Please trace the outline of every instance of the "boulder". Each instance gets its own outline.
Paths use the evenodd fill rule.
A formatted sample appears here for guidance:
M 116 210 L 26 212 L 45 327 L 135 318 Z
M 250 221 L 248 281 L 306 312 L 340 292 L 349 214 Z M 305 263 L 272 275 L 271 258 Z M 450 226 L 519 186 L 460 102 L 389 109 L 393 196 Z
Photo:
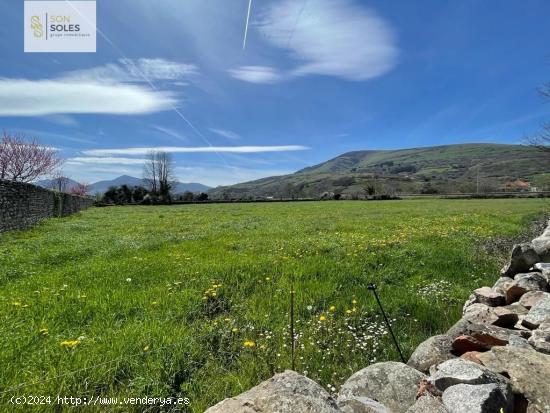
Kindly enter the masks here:
M 471 336 L 467 335 L 461 335 L 454 339 L 452 343 L 452 348 L 455 353 L 461 356 L 465 353 L 472 352 L 481 352 L 489 350 L 493 346 L 478 340 Z M 504 343 L 500 345 L 505 345 L 507 342 L 502 342 Z
M 514 277 L 516 274 L 527 271 L 535 264 L 541 260 L 531 243 L 514 244 L 511 255 L 509 264 L 504 267 L 501 272 L 501 276 L 510 277 Z
M 465 353 L 460 356 L 461 358 L 474 363 L 478 364 L 482 364 L 480 360 L 478 359 L 478 355 L 482 353 L 478 351 L 470 351 Z
M 506 290 L 508 285 L 512 283 L 513 280 L 507 277 L 500 277 L 495 283 L 492 288 L 494 290 L 502 294 L 504 294 Z
M 498 318 L 492 324 L 502 327 L 510 328 L 514 326 L 517 322 L 519 318 L 517 313 L 503 307 L 497 307 L 493 309 L 494 315 Z
M 545 263 L 541 262 L 540 263 L 536 263 L 533 267 L 533 271 L 534 270 L 541 272 L 550 271 L 550 262 Z
M 530 331 L 526 330 L 513 330 L 500 327 L 493 325 L 485 325 L 473 323 L 465 319 L 462 319 L 449 329 L 447 333 L 451 337 L 456 338 L 462 335 L 473 337 L 478 342 L 482 343 L 485 347 L 489 348 L 496 346 L 506 345 L 509 341 L 510 336 L 514 335 L 528 338 L 530 335 Z M 465 351 L 478 350 L 475 348 L 464 348 Z M 454 343 L 452 348 L 455 348 Z
M 548 376 L 550 369 L 550 356 L 536 351 L 531 348 L 525 348 L 510 346 L 503 347 L 495 347 L 488 352 L 479 355 L 479 359 L 484 365 L 495 373 L 506 374 L 510 379 L 511 388 L 514 393 L 523 395 L 528 401 L 530 411 L 550 412 L 550 396 Z
M 206 413 L 292 413 L 296 412 L 313 413 L 335 413 L 339 412 L 336 402 L 323 388 L 313 381 L 293 371 L 285 371 L 261 383 L 257 386 L 233 398 L 226 399 L 207 410 Z
M 529 309 L 537 302 L 543 298 L 545 297 L 549 297 L 550 293 L 545 292 L 541 291 L 530 291 L 526 293 L 520 298 L 519 303 L 520 304 L 526 308 Z
M 489 287 L 482 287 L 474 290 L 474 295 L 476 299 L 476 302 L 484 304 L 488 306 L 493 307 L 499 306 L 505 304 L 505 296 L 502 294 L 494 290 Z
M 428 373 L 429 369 L 432 365 L 438 364 L 455 357 L 451 352 L 452 348 L 452 339 L 447 335 L 439 335 L 428 338 L 418 346 L 410 357 L 407 363 L 410 366 L 424 373 Z
M 507 380 L 505 377 L 495 373 L 483 366 L 460 358 L 449 360 L 435 367 L 431 371 L 431 375 L 430 380 L 439 390 L 444 391 L 449 387 L 458 384 L 482 384 L 495 383 L 506 384 Z
M 426 395 L 417 399 L 415 403 L 405 412 L 407 413 L 447 413 L 449 412 L 438 398 L 430 395 Z
M 518 316 L 525 315 L 528 313 L 528 309 L 519 303 L 517 301 L 516 303 L 512 303 L 508 305 L 502 307 L 517 314 Z
M 513 409 L 513 395 L 506 385 L 494 383 L 480 385 L 458 384 L 447 388 L 443 394 L 442 398 L 444 406 L 452 413 L 512 413 Z
M 393 412 L 404 412 L 415 403 L 416 395 L 420 380 L 427 377 L 424 374 L 405 364 L 397 362 L 384 362 L 371 365 L 353 374 L 342 386 L 340 390 L 338 400 L 343 402 L 352 398 L 363 397 L 373 399 L 381 403 Z
M 343 397 L 338 400 L 338 405 L 341 411 L 347 413 L 392 413 L 385 406 L 376 401 L 366 397 L 352 396 L 354 397 L 345 398 Z
M 532 335 L 529 339 L 528 342 L 538 351 L 546 354 L 550 354 L 550 329 L 546 330 L 540 328 L 533 331 Z
M 522 324 L 526 327 L 532 329 L 536 329 L 541 324 L 550 319 L 550 296 L 546 296 L 533 305 L 529 312 L 523 319 Z
M 548 284 L 544 277 L 543 277 L 538 273 L 529 273 L 525 274 L 518 274 L 512 283 L 508 285 L 505 293 L 506 299 L 506 303 L 509 304 L 519 300 L 524 294 L 530 291 L 545 291 Z
M 533 249 L 538 255 L 540 259 L 537 261 L 542 262 L 550 262 L 550 220 L 548 224 L 542 235 L 532 240 L 531 244 Z

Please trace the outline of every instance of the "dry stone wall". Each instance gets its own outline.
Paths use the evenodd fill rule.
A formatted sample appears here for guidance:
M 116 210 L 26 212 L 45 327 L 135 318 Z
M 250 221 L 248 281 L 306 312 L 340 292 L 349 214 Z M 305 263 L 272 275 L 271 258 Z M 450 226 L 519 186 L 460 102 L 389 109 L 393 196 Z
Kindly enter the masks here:
M 338 394 L 330 394 L 315 382 L 293 371 L 281 373 L 240 395 L 227 399 L 208 409 L 206 413 L 314 413 L 318 412 L 373 413 L 550 413 L 550 221 L 543 234 L 530 242 L 514 246 L 509 264 L 505 267 L 494 285 L 476 289 L 465 304 L 462 318 L 444 334 L 432 337 L 420 344 L 411 356 L 407 364 L 392 361 L 373 364 L 353 374 L 342 386 Z
M 12 230 L 16 230 L 28 228 L 46 218 L 64 216 L 68 216 L 93 205 L 94 201 L 92 198 L 56 192 L 30 184 L 0 180 L 0 232 Z

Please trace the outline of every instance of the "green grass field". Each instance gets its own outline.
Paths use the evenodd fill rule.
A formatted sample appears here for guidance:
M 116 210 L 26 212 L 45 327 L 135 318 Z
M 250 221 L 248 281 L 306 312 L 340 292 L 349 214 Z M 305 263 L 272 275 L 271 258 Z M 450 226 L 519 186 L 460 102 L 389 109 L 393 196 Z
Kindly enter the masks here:
M 305 373 L 333 392 L 351 373 L 376 361 L 398 359 L 367 284 L 375 281 L 406 356 L 426 337 L 444 331 L 460 317 L 462 304 L 474 287 L 494 284 L 501 262 L 490 240 L 517 238 L 529 223 L 547 212 L 547 201 L 537 199 L 489 200 L 429 200 L 370 202 L 323 202 L 94 208 L 69 218 L 49 220 L 31 230 L 0 235 L 0 306 L 1 310 L 0 389 L 3 404 L 13 395 L 120 396 L 189 396 L 189 411 L 200 412 L 217 401 L 243 391 L 291 365 L 288 327 L 290 292 L 293 278 L 296 292 L 297 371 Z M 35 406 L 34 411 L 45 411 L 44 407 Z

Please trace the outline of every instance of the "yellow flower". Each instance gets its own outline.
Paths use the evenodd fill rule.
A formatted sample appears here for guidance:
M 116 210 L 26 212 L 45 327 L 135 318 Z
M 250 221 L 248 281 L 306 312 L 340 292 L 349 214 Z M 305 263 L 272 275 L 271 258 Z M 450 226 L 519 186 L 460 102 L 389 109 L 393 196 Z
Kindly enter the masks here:
M 231 331 L 234 333 L 238 332 L 239 331 L 238 328 L 233 328 Z
M 265 281 L 270 281 L 270 277 L 265 277 Z
M 43 328 L 39 330 L 40 335 L 45 336 L 47 336 L 49 333 L 47 328 Z
M 322 314 L 319 318 L 320 321 L 325 321 L 326 319 L 327 318 L 323 315 Z
M 333 312 L 336 311 L 336 307 L 334 306 L 330 306 L 329 311 Z
M 353 312 L 351 310 L 347 309 L 346 312 L 346 314 L 350 314 Z
M 352 301 L 352 305 L 353 303 L 354 305 L 358 303 L 357 302 L 354 298 Z
M 80 341 L 78 340 L 67 340 L 60 343 L 61 346 L 66 348 L 73 349 L 79 344 L 80 344 Z
M 243 345 L 245 346 L 243 347 L 251 348 L 255 347 L 255 342 L 253 341 L 248 340 L 246 341 L 245 341 Z
M 143 349 L 144 352 L 148 352 L 150 348 L 149 345 L 146 345 Z
M 18 301 L 15 301 L 11 303 L 12 306 L 21 307 L 22 305 L 22 303 Z
M 154 302 L 150 302 L 152 303 L 150 304 L 154 306 L 159 304 L 158 303 L 157 301 L 152 301 Z

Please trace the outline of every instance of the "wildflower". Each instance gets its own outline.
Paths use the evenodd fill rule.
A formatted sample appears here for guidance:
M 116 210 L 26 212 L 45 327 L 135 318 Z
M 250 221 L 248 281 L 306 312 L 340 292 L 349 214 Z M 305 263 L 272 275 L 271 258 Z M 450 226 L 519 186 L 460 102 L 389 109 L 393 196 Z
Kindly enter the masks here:
M 239 331 L 238 328 L 234 327 L 234 329 L 233 327 L 231 331 L 234 333 L 238 332 Z
M 250 340 L 246 340 L 248 341 L 245 341 L 243 345 L 247 348 L 251 348 L 255 347 L 255 342 Z
M 270 277 L 265 277 L 265 281 L 270 281 Z
M 143 349 L 144 352 L 148 352 L 150 348 L 149 345 L 146 345 Z
M 151 305 L 155 306 L 159 304 L 158 301 L 155 301 L 151 302 Z
M 42 336 L 46 336 L 50 333 L 49 332 L 47 328 L 43 328 L 39 330 L 39 334 Z
M 321 321 L 325 321 L 326 320 L 326 316 L 322 315 L 319 317 L 320 322 Z
M 15 301 L 11 303 L 11 305 L 17 307 L 21 307 L 22 305 L 22 303 L 18 301 Z
M 127 282 L 131 282 L 133 280 L 130 278 L 126 278 L 126 280 Z
M 334 306 L 330 306 L 329 311 L 333 312 L 336 311 L 336 307 Z
M 352 301 L 352 305 L 353 303 L 354 305 L 358 303 L 357 302 L 354 298 Z
M 73 349 L 81 342 L 78 340 L 67 340 L 60 343 L 61 346 L 69 349 Z
M 347 309 L 346 312 L 346 314 L 350 314 L 353 312 L 351 310 Z

